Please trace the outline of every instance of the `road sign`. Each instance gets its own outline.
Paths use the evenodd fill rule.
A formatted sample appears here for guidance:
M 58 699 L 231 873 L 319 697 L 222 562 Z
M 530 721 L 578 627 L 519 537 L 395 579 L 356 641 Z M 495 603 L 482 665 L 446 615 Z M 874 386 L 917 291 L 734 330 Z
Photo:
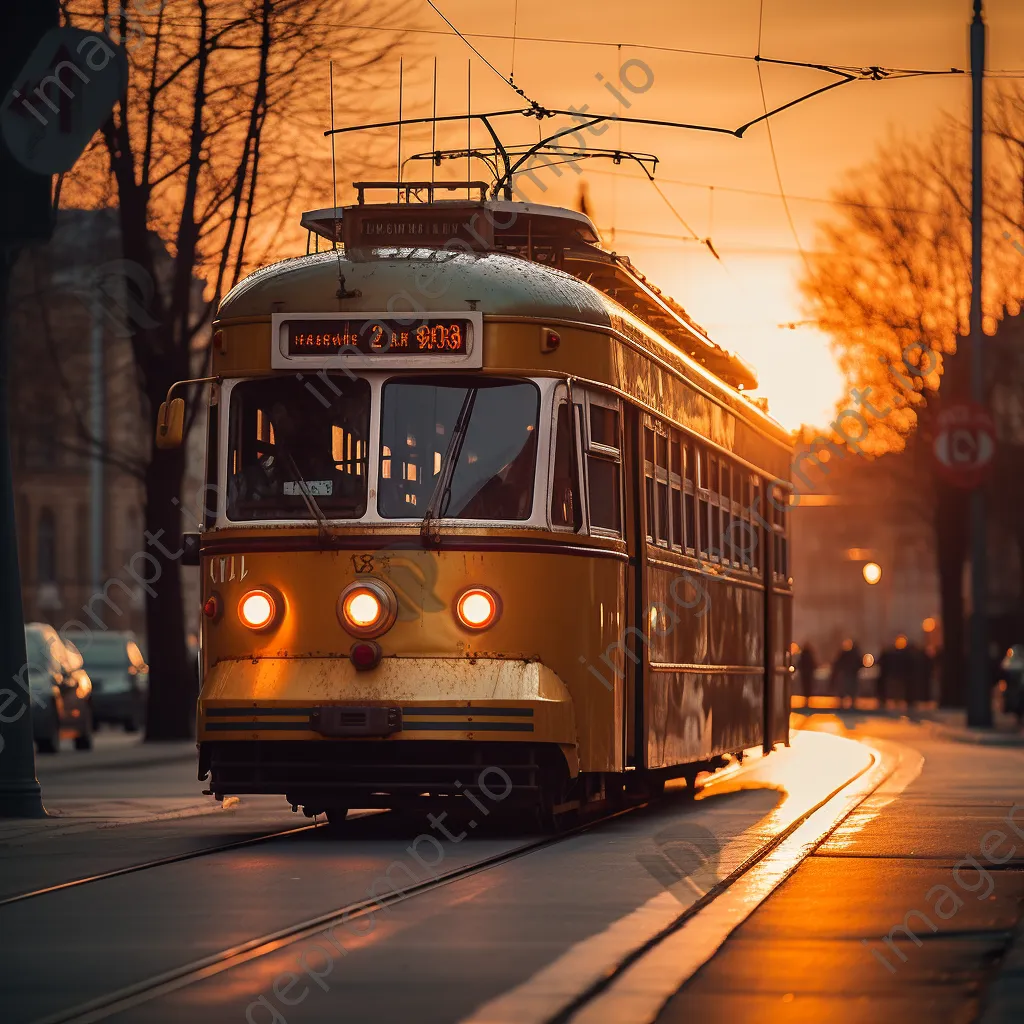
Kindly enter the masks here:
M 40 40 L 17 75 L 0 108 L 0 128 L 8 150 L 27 169 L 43 175 L 62 173 L 71 168 L 95 133 L 102 125 L 127 85 L 127 58 L 124 50 L 102 33 L 67 27 L 50 29 Z
M 993 419 L 985 408 L 974 403 L 963 402 L 949 406 L 941 411 L 937 417 L 933 450 L 938 471 L 947 482 L 955 486 L 966 488 L 975 488 L 983 481 L 993 462 L 996 445 L 996 431 Z

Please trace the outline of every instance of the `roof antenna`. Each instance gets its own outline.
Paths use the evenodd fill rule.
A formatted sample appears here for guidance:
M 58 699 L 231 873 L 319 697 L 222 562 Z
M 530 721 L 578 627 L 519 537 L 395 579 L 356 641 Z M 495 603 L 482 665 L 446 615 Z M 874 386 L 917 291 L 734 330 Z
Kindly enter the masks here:
M 333 194 L 332 246 L 337 255 L 339 287 L 335 296 L 339 299 L 361 296 L 360 290 L 351 291 L 347 289 L 342 267 L 341 251 L 338 247 L 338 222 L 336 152 L 334 127 L 335 119 L 333 59 L 329 64 L 331 123 L 332 188 Z
M 432 131 L 431 150 L 432 148 L 431 171 L 431 185 L 433 186 L 435 180 L 435 168 L 439 160 L 436 155 L 437 151 L 436 144 L 437 77 L 437 59 L 435 55 L 433 66 L 433 84 L 432 88 L 433 94 L 432 102 L 433 106 L 431 127 Z M 432 186 L 430 194 L 430 201 L 433 202 L 434 198 L 434 192 Z
M 403 72 L 404 58 L 400 58 L 400 72 L 399 91 L 398 114 L 398 149 L 397 156 L 398 164 L 397 181 L 399 186 L 396 198 L 398 202 L 401 202 L 401 187 L 402 165 L 401 161 L 402 141 L 402 119 L 403 97 L 403 84 L 404 76 Z

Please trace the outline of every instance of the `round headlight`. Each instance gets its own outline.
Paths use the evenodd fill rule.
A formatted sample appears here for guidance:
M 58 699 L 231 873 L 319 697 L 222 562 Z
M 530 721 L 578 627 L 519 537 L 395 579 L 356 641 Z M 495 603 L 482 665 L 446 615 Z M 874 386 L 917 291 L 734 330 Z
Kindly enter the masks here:
M 456 604 L 456 613 L 461 623 L 466 627 L 473 630 L 482 630 L 487 628 L 495 622 L 499 613 L 499 602 L 496 594 L 485 588 L 477 587 L 465 591 L 458 598 Z
M 271 626 L 277 614 L 277 605 L 271 594 L 264 590 L 254 590 L 246 593 L 240 601 L 238 610 L 239 618 L 244 625 L 253 630 L 261 630 Z
M 374 579 L 351 583 L 340 595 L 338 603 L 338 617 L 345 629 L 353 635 L 359 637 L 374 637 L 386 632 L 393 624 L 397 616 L 397 600 L 393 591 L 383 582 Z

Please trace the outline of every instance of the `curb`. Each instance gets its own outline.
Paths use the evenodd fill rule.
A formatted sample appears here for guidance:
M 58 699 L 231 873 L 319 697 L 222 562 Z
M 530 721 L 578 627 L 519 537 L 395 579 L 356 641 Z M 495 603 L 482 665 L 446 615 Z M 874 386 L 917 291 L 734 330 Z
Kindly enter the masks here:
M 168 752 L 148 757 L 137 757 L 121 760 L 110 759 L 91 763 L 71 760 L 73 755 L 64 760 L 44 762 L 44 774 L 48 776 L 64 774 L 74 771 L 85 772 L 106 771 L 120 769 L 130 770 L 181 762 L 197 760 L 197 754 L 194 747 L 186 751 Z M 36 766 L 38 775 L 39 760 L 37 759 Z
M 963 729 L 947 726 L 931 721 L 923 721 L 922 724 L 933 734 L 939 737 L 961 743 L 1006 748 L 1024 747 L 1024 734 L 1018 733 L 1009 733 L 987 732 L 979 730 Z
M 933 736 L 955 742 L 985 746 L 1024 747 L 1024 732 L 989 731 L 949 725 L 931 718 L 900 712 L 858 709 L 818 709 L 796 708 L 791 710 L 791 715 L 797 715 L 806 719 L 818 714 L 829 714 L 840 716 L 847 712 L 881 720 L 898 721 L 903 720 L 923 728 Z

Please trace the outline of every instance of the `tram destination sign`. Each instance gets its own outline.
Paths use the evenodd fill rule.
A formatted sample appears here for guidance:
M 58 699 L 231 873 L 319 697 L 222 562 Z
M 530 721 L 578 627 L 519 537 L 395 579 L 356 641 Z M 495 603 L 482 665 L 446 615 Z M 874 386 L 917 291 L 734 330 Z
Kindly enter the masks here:
M 377 204 L 345 208 L 342 221 L 342 233 L 346 248 L 405 247 L 442 248 L 457 240 L 475 251 L 494 248 L 494 222 L 481 203 L 460 203 L 445 203 L 438 206 L 425 204 Z
M 357 317 L 347 317 L 336 314 L 273 314 L 273 330 L 276 342 L 272 349 L 272 366 L 279 368 L 296 364 L 334 366 L 371 366 L 383 363 L 408 366 L 455 365 L 478 367 L 482 364 L 479 340 L 482 327 L 481 313 L 431 313 L 420 319 L 398 318 L 391 314 L 362 313 Z
M 288 351 L 289 355 L 358 353 L 400 356 L 414 354 L 464 353 L 468 351 L 470 321 L 462 318 L 448 318 L 439 320 L 431 319 L 411 325 L 392 320 L 364 319 L 324 320 L 292 320 L 287 325 Z

